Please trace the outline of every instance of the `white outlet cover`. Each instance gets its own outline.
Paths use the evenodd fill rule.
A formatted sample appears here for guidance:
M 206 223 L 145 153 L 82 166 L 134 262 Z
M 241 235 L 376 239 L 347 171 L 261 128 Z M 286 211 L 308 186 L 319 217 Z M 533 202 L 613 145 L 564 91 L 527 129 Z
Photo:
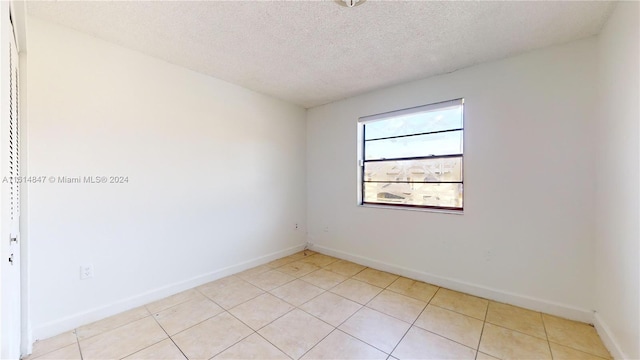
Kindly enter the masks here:
M 93 265 L 84 265 L 80 266 L 80 279 L 82 280 L 90 278 L 94 277 L 93 276 Z

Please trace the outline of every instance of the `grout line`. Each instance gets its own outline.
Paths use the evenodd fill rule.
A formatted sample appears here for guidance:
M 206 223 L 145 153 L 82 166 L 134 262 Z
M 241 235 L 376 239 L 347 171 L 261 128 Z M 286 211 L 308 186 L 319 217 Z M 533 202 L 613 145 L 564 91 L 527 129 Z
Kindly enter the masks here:
M 262 292 L 252 297 L 237 304 L 232 306 L 228 309 L 223 306 L 215 301 L 215 300 L 203 293 L 199 290 L 203 296 L 204 296 L 208 299 L 213 302 L 225 311 L 227 311 L 252 300 L 267 293 L 267 291 L 265 291 L 258 287 L 244 280 L 239 278 L 241 280 L 254 287 L 255 287 Z
M 484 329 L 486 322 L 483 322 L 482 328 L 480 334 L 478 341 L 477 347 L 476 350 L 476 359 L 477 357 L 479 352 L 479 348 L 482 341 L 482 337 L 484 332 Z
M 115 330 L 123 327 L 132 323 L 153 315 L 146 307 L 146 305 L 138 307 L 115 314 L 106 318 L 101 319 L 85 325 L 79 327 L 73 330 L 76 336 L 78 342 L 81 340 L 85 340 L 90 339 L 95 337 Z M 137 309 L 143 307 L 144 307 L 147 312 L 147 315 L 128 321 L 117 326 L 102 331 L 93 335 L 80 339 L 78 334 L 78 330 L 83 327 L 100 322 L 107 319 L 118 316 L 130 311 Z
M 487 305 L 487 310 L 486 308 L 485 315 L 483 321 L 482 327 L 478 341 L 477 347 L 476 350 L 476 359 L 478 358 L 478 354 L 480 353 L 479 349 L 481 344 L 485 326 L 487 323 L 487 319 L 490 303 L 490 301 Z
M 362 340 L 340 329 L 336 329 L 336 330 L 341 332 L 346 335 L 354 339 L 370 346 L 382 352 L 382 353 L 387 355 L 387 359 L 391 357 L 391 353 L 393 350 L 392 351 L 388 353 L 385 351 Z
M 288 314 L 297 309 L 307 314 L 307 312 L 294 305 L 287 302 L 285 300 L 278 297 L 274 295 L 269 293 L 270 295 L 275 297 L 293 307 L 292 309 L 277 317 L 268 323 L 264 325 L 257 330 L 256 330 L 252 332 L 258 335 L 275 347 L 288 357 L 293 358 L 283 350 L 263 336 L 257 331 L 259 331 L 266 327 Z M 244 324 L 252 330 L 254 329 L 249 326 L 249 325 L 245 323 L 240 319 L 236 317 L 236 316 L 229 312 L 229 314 Z M 326 322 L 314 316 L 313 314 L 309 314 L 310 315 L 316 318 L 321 321 Z M 326 323 L 330 326 L 335 328 L 333 325 Z M 245 339 L 246 337 L 241 340 L 241 341 Z M 312 348 L 315 347 L 316 343 Z M 322 292 L 325 293 L 326 291 Z M 319 296 L 322 294 L 318 295 Z
M 311 281 L 306 280 L 301 277 L 299 279 L 317 287 L 318 287 L 326 291 L 328 291 L 343 283 L 344 282 L 350 278 L 347 278 L 334 285 L 327 289 L 325 289 L 315 284 L 310 282 Z M 305 277 L 318 271 L 322 270 L 329 271 L 324 268 L 322 268 L 315 271 L 304 276 Z M 345 276 L 341 275 L 342 276 L 344 277 Z
M 301 306 L 311 301 L 325 293 L 329 291 L 323 289 L 323 291 L 319 294 L 311 298 L 303 303 L 299 305 L 297 305 L 293 304 L 282 298 L 274 294 L 270 294 L 273 296 L 281 300 L 297 309 Z M 305 310 L 299 309 L 303 311 Z
M 73 343 L 68 343 L 70 344 L 63 345 L 49 350 L 40 354 L 36 357 L 33 357 L 33 352 L 27 356 L 22 356 L 18 359 L 24 359 L 28 358 L 31 360 L 37 360 L 56 351 L 60 350 L 69 346 L 73 345 Z M 80 348 L 79 343 L 79 338 L 78 340 L 76 329 L 70 330 L 74 335 L 76 340 L 75 341 L 75 342 Z M 64 332 L 64 333 L 58 335 L 62 335 L 68 332 Z M 47 339 L 42 339 L 47 340 L 51 338 L 45 338 Z M 41 340 L 39 340 L 35 342 L 42 341 L 43 340 Z M 80 353 L 82 359 L 82 355 L 80 351 Z
M 252 268 L 247 269 L 238 273 L 234 274 L 235 275 L 241 278 L 253 276 L 256 276 L 272 270 L 274 269 L 265 264 L 261 264 L 263 265 L 258 265 Z M 258 269 L 261 268 L 260 270 L 264 270 L 253 273 L 250 272 L 255 271 Z
M 254 284 L 247 280 L 244 281 L 246 281 L 252 285 L 266 292 L 269 292 L 283 286 L 292 282 L 296 280 L 295 276 L 292 280 L 289 280 L 282 284 L 275 286 L 274 288 L 268 289 L 263 288 L 256 284 Z M 269 270 L 271 271 L 275 271 L 281 274 L 282 274 L 290 276 L 292 275 L 286 274 L 277 270 Z
M 568 345 L 562 344 L 555 342 L 549 341 L 549 344 L 553 343 L 559 346 L 565 347 L 573 350 L 590 356 L 593 357 L 604 360 L 612 359 L 614 358 L 603 358 L 602 356 L 587 352 L 583 350 L 577 349 L 573 347 Z
M 255 331 L 250 327 L 232 314 L 227 311 L 224 312 L 226 312 L 231 316 L 242 323 L 244 325 L 249 329 L 252 331 L 247 335 L 223 349 L 216 353 L 212 355 L 209 359 L 211 359 L 239 343 L 247 338 L 253 334 L 258 333 Z
M 119 358 L 121 360 L 126 358 L 139 352 L 149 348 L 169 338 L 165 338 L 156 342 L 144 347 L 140 349 L 138 349 Z
M 288 314 L 296 309 L 296 308 L 294 305 L 293 309 L 291 309 L 273 319 L 273 320 L 262 326 L 256 330 L 255 331 L 256 333 L 281 318 Z M 251 329 L 253 330 L 253 328 L 234 315 L 230 313 L 231 315 L 235 317 L 240 321 Z
M 331 334 L 336 331 L 338 331 L 338 329 L 334 327 L 331 331 L 316 343 L 310 348 L 302 354 L 299 358 L 300 359 L 314 348 L 317 346 L 325 339 Z
M 543 326 L 544 332 L 545 332 L 545 336 L 547 341 L 547 345 L 549 350 L 549 354 L 551 355 L 551 359 L 553 359 L 553 352 L 551 349 L 550 343 L 548 335 L 546 328 L 546 325 L 544 321 L 544 317 L 543 317 L 542 313 L 539 313 L 540 317 L 540 320 Z
M 188 358 L 181 348 L 177 345 L 173 339 L 164 328 L 156 318 L 152 315 L 155 321 L 165 333 L 170 340 L 182 354 L 186 360 Z M 138 352 L 143 350 L 145 349 L 140 349 L 142 350 L 136 351 Z M 155 345 L 155 344 L 151 345 L 148 347 Z M 164 339 L 159 342 L 166 340 Z
M 350 336 L 376 349 L 389 356 L 390 354 L 374 345 L 369 343 L 346 332 L 338 328 L 341 326 L 354 316 L 357 313 L 367 306 L 366 305 L 382 292 L 384 289 L 383 287 L 382 290 L 375 295 L 368 301 L 364 304 L 359 303 L 343 296 L 332 292 L 331 293 L 335 295 L 343 298 L 356 304 L 361 307 L 350 315 L 343 321 L 337 326 L 335 327 L 334 331 L 337 330 L 342 332 L 349 336 Z M 343 281 L 344 282 L 350 279 L 364 283 L 372 286 L 376 286 L 363 281 L 352 278 L 361 272 L 367 269 L 367 266 L 365 268 L 348 278 Z M 367 309 L 374 311 L 378 311 L 367 307 Z M 390 316 L 381 312 L 379 312 L 385 315 Z M 339 284 L 333 287 L 336 288 Z M 311 314 L 310 315 L 315 317 L 315 315 Z M 332 326 L 334 325 L 328 324 Z
M 453 312 L 457 314 L 462 315 L 466 317 L 484 322 L 486 318 L 486 313 L 483 319 L 482 319 L 472 316 L 466 314 L 455 310 L 438 305 L 434 304 L 429 304 L 429 305 L 452 312 Z
M 416 318 L 410 325 L 403 335 L 393 348 L 389 353 L 390 356 L 404 339 L 408 333 L 415 325 L 414 326 L 415 323 L 420 317 L 424 312 L 429 304 L 428 302 Z M 438 292 L 440 288 L 436 291 L 436 293 Z M 435 293 L 433 297 L 431 298 L 435 297 Z
M 82 351 L 80 344 L 80 339 L 78 338 L 77 329 L 74 329 L 74 333 L 76 338 L 76 344 L 77 344 L 80 355 L 80 359 L 83 360 L 83 356 Z
M 255 333 L 270 344 L 280 351 L 286 356 L 291 359 L 294 359 L 282 349 L 276 345 L 274 344 L 266 338 L 260 334 L 256 331 Z
M 322 319 L 306 311 L 298 306 L 295 308 L 327 324 L 334 328 L 326 336 L 321 339 L 302 355 L 303 356 L 316 346 L 332 333 L 335 331 L 339 331 L 355 339 L 376 349 L 389 356 L 390 354 L 379 348 L 365 341 L 343 331 L 337 328 L 346 322 L 358 312 L 366 306 L 338 294 L 331 292 L 331 294 L 341 297 L 356 304 L 361 307 L 349 316 L 337 326 L 328 323 Z M 325 293 L 330 292 L 329 290 L 334 288 L 350 279 L 351 279 L 365 283 L 369 285 L 376 286 L 353 278 L 357 274 L 367 269 L 366 267 L 350 277 L 348 277 L 340 283 L 304 303 L 299 306 L 301 306 L 311 301 L 316 298 Z M 383 291 L 379 291 L 373 298 L 369 300 L 369 302 L 379 294 Z M 345 275 L 339 274 L 343 276 Z
M 500 328 L 504 329 L 523 335 L 530 337 L 531 337 L 538 340 L 550 342 L 546 340 L 537 336 L 532 335 L 524 332 L 512 329 L 503 325 L 495 324 L 491 322 L 486 322 L 486 323 L 496 327 L 500 327 Z
M 145 308 L 151 315 L 159 313 L 167 310 L 190 301 L 195 300 L 194 298 L 190 297 L 186 298 L 186 299 L 168 307 L 161 309 L 157 311 L 153 312 L 147 306 L 160 301 L 161 301 L 180 294 L 193 290 L 197 293 L 198 293 L 204 296 L 197 288 L 198 287 L 194 287 L 177 293 L 166 297 L 141 306 Z
M 345 322 L 346 320 L 341 323 L 340 324 L 341 325 L 336 326 L 333 325 L 313 314 L 301 308 L 297 307 L 295 308 L 319 320 L 332 327 L 336 329 Z M 361 309 L 358 309 L 354 314 L 358 311 Z M 349 316 L 350 318 L 353 314 Z
M 384 350 L 366 341 L 348 333 L 345 331 L 339 328 L 341 326 L 354 316 L 357 313 L 365 307 L 364 305 L 361 305 L 361 308 L 356 311 L 348 317 L 338 326 L 336 326 L 334 330 L 337 330 L 342 332 L 349 336 L 350 336 L 365 344 L 374 348 L 384 353 L 385 354 L 389 355 L 391 353 L 388 353 Z M 334 325 L 329 324 L 332 326 Z
M 413 325 L 413 327 L 417 327 L 419 329 L 430 333 L 439 337 L 450 341 L 465 347 L 469 349 L 475 350 L 477 352 L 478 350 L 473 348 L 468 345 L 462 343 L 453 339 L 447 337 L 443 335 L 430 330 L 428 330 L 416 325 Z
M 437 305 L 430 304 L 432 299 L 435 298 L 436 294 L 440 291 L 441 287 L 438 288 L 427 304 L 416 318 L 411 324 L 409 328 L 391 352 L 392 353 L 402 341 L 406 336 L 411 329 L 411 328 L 416 327 L 420 329 L 433 334 L 440 337 L 456 343 L 467 348 L 472 349 L 476 351 L 476 356 L 477 358 L 478 349 L 474 349 L 465 344 L 463 344 L 453 339 L 451 339 L 441 334 L 439 334 L 416 325 L 415 324 L 420 317 L 424 312 L 429 305 L 435 306 Z M 486 310 L 485 312 L 485 319 L 486 317 Z M 484 328 L 484 321 L 483 326 Z M 447 310 L 449 309 L 444 309 Z M 474 317 L 469 317 L 472 318 Z M 475 319 L 478 320 L 480 319 Z
M 171 337 L 171 336 L 175 336 L 193 328 L 194 327 L 199 325 L 220 315 L 226 313 L 224 312 L 228 312 L 227 310 L 223 309 L 224 310 L 220 312 L 203 320 L 196 323 L 172 335 L 168 335 Z
M 323 293 L 304 303 L 301 306 L 306 304 L 312 301 L 318 297 L 320 296 L 328 293 L 339 297 L 343 299 L 353 303 L 359 306 L 358 310 L 357 310 L 346 319 L 337 326 L 330 324 L 328 324 L 337 328 L 345 322 L 352 316 L 365 306 L 364 305 L 343 296 L 339 294 L 330 291 L 351 278 L 346 278 L 346 279 L 332 287 L 332 288 L 325 290 Z M 310 313 L 301 308 L 299 309 L 313 316 L 326 323 L 327 322 Z

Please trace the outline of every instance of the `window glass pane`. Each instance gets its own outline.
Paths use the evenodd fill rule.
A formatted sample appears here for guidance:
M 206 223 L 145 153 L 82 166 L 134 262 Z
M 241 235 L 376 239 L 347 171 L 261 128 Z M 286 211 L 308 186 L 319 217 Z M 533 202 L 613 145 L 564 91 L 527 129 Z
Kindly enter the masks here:
M 444 158 L 417 160 L 387 161 L 371 162 L 364 162 L 364 181 L 391 181 L 422 182 L 429 181 L 433 182 L 442 181 L 462 181 L 462 157 L 457 157 L 453 158 Z
M 378 121 L 373 121 L 365 124 L 365 140 L 397 136 L 453 129 L 458 129 L 463 127 L 462 106 L 453 106 L 445 108 L 409 114 Z
M 438 184 L 412 183 L 363 183 L 364 193 L 363 199 L 365 203 L 396 204 L 458 208 L 462 208 L 463 185 L 442 183 Z
M 463 142 L 463 133 L 461 129 L 460 131 L 424 135 L 420 135 L 390 139 L 365 141 L 365 160 L 424 156 L 437 155 L 462 154 Z

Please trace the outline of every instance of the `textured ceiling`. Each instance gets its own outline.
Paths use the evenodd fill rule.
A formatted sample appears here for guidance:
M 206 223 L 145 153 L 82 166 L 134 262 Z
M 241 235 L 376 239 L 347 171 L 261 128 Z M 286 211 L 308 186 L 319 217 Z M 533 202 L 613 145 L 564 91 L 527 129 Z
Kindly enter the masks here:
M 192 2 L 184 1 L 64 2 L 47 2 L 29 1 L 27 6 L 29 15 L 52 21 L 106 40 L 227 81 L 307 107 L 312 107 L 391 85 L 452 71 L 478 63 L 595 35 L 600 31 L 614 5 L 610 2 L 481 2 L 369 1 L 355 8 L 342 7 L 329 0 L 319 1 L 210 1 Z

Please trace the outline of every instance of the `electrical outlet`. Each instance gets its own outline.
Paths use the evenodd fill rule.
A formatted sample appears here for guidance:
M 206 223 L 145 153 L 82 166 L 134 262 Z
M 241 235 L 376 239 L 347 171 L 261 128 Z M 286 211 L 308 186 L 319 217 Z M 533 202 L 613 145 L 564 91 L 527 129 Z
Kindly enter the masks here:
M 487 262 L 491 262 L 492 258 L 492 253 L 489 249 L 488 252 L 487 250 L 484 256 L 485 261 Z
M 86 265 L 81 265 L 80 268 L 80 279 L 82 280 L 86 279 L 93 278 L 94 274 L 93 264 L 88 264 Z
M 299 224 L 297 223 L 295 223 L 295 228 L 296 230 L 299 229 Z

